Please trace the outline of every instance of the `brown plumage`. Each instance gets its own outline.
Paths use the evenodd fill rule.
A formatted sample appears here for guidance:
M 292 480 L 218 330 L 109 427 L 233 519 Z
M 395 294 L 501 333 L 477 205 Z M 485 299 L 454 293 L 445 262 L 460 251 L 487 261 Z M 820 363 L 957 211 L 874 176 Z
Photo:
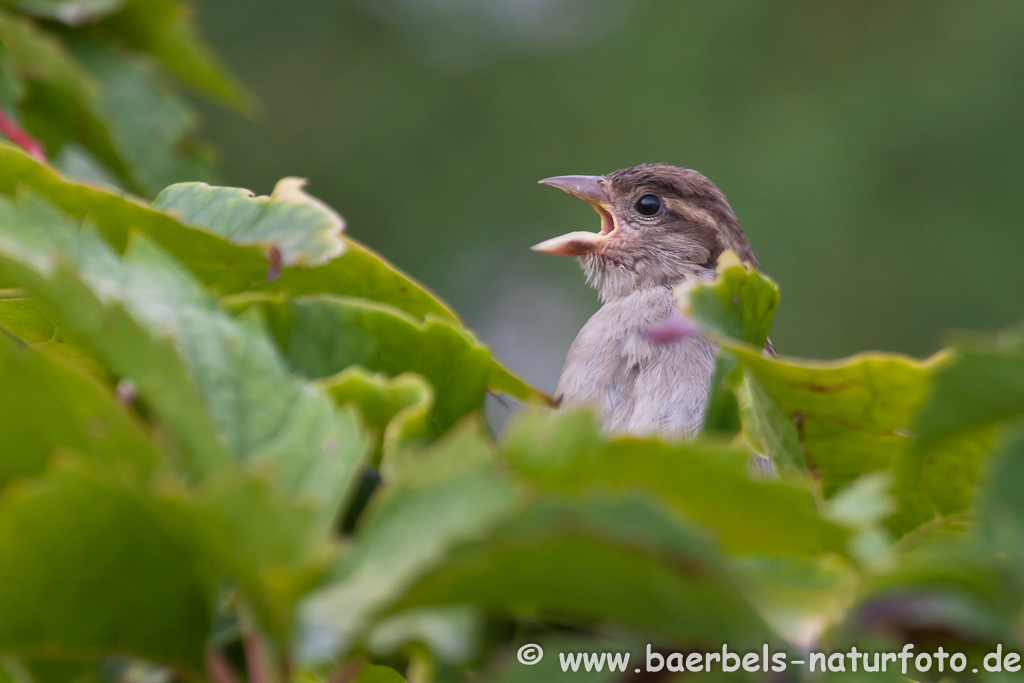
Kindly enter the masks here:
M 756 266 L 752 249 L 724 195 L 711 181 L 696 171 L 663 164 L 645 164 L 603 176 L 566 176 L 541 180 L 586 201 L 601 215 L 602 227 L 599 233 L 575 232 L 535 245 L 537 251 L 578 257 L 589 282 L 596 288 L 604 305 L 585 325 L 570 348 L 554 397 L 565 407 L 592 405 L 608 432 L 673 437 L 695 433 L 702 423 L 717 348 L 699 335 L 664 344 L 653 342 L 648 332 L 677 310 L 672 288 L 687 279 L 712 279 L 719 255 L 728 248 Z

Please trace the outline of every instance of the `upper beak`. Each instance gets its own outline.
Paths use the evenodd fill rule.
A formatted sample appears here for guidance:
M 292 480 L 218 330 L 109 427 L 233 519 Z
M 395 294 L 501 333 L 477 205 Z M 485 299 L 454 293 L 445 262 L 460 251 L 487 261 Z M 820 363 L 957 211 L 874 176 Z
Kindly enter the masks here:
M 555 187 L 585 201 L 593 207 L 601 217 L 601 229 L 599 233 L 587 232 L 573 232 L 547 240 L 530 248 L 535 251 L 558 255 L 577 256 L 595 252 L 615 232 L 617 227 L 612 214 L 611 203 L 604 187 L 605 178 L 600 176 L 587 176 L 577 175 L 555 177 L 544 179 L 538 183 Z

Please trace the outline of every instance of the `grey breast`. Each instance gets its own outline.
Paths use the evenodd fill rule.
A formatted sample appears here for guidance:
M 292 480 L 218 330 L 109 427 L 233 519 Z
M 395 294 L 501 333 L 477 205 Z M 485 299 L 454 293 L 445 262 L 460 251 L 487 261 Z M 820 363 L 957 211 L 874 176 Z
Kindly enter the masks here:
M 669 287 L 661 286 L 638 291 L 607 303 L 587 322 L 571 346 L 556 389 L 556 396 L 564 407 L 592 406 L 596 411 L 603 427 L 609 433 L 674 437 L 696 433 L 702 423 L 717 348 L 703 338 L 693 337 L 666 344 L 655 344 L 648 339 L 648 330 L 668 317 L 677 305 Z

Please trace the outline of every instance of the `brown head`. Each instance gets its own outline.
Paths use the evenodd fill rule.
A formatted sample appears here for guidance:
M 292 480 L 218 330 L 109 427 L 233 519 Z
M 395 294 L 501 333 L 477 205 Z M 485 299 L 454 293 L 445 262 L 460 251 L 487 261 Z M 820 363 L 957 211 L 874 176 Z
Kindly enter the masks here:
M 534 251 L 578 257 L 588 278 L 606 302 L 646 287 L 677 283 L 687 277 L 705 278 L 711 275 L 722 252 L 730 248 L 744 260 L 756 265 L 756 259 L 734 213 L 722 192 L 708 179 L 696 171 L 663 164 L 645 164 L 603 176 L 561 176 L 539 181 L 563 190 L 589 203 L 601 217 L 601 232 L 574 232 L 534 245 Z

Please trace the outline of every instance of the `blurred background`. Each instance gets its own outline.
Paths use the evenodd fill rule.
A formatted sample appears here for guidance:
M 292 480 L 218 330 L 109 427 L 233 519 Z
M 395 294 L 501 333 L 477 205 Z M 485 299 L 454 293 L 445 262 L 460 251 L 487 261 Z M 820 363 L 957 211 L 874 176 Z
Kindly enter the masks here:
M 781 286 L 782 302 L 772 336 L 780 353 L 828 359 L 871 348 L 925 355 L 938 349 L 950 328 L 995 329 L 1024 319 L 1024 225 L 1024 4 L 1016 0 L 882 0 L 851 2 L 720 0 L 221 0 L 198 3 L 198 22 L 208 40 L 263 104 L 253 119 L 202 104 L 205 136 L 219 148 L 222 180 L 267 194 L 285 174 L 311 178 L 310 190 L 345 214 L 351 234 L 376 249 L 447 299 L 511 368 L 544 388 L 552 389 L 569 343 L 598 304 L 574 261 L 531 253 L 529 245 L 569 230 L 597 230 L 598 218 L 586 205 L 535 181 L 560 174 L 599 174 L 651 160 L 698 168 L 725 191 L 766 270 Z

